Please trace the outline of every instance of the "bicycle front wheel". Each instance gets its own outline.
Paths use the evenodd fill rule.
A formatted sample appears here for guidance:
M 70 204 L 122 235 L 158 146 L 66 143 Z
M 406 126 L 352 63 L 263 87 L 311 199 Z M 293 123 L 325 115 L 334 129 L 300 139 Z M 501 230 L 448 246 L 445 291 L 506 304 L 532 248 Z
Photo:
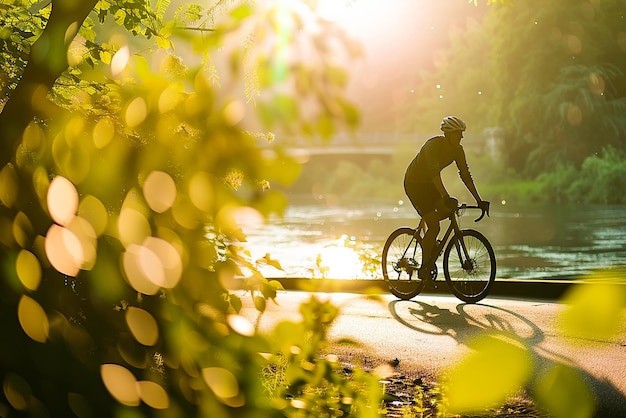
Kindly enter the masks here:
M 400 299 L 408 300 L 414 297 L 420 293 L 424 286 L 423 281 L 418 278 L 418 269 L 421 265 L 422 259 L 422 249 L 420 240 L 414 237 L 415 230 L 410 228 L 399 228 L 392 233 L 387 240 L 383 249 L 381 262 L 382 266 L 383 276 L 392 294 Z
M 460 235 L 455 235 L 449 242 L 444 254 L 443 264 L 446 281 L 451 292 L 462 301 L 469 303 L 476 303 L 488 295 L 489 291 L 495 280 L 496 272 L 496 262 L 494 250 L 486 237 L 476 230 L 462 230 Z

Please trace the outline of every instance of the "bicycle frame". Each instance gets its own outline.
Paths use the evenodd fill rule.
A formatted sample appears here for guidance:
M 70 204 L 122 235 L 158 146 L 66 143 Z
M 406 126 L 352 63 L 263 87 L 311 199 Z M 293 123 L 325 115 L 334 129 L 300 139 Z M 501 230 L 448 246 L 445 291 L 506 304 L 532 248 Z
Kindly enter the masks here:
M 449 239 L 455 236 L 461 236 L 460 231 L 460 227 L 457 218 L 458 212 L 469 208 L 476 208 L 478 207 L 462 204 L 458 209 L 450 214 L 447 218 L 450 222 L 445 233 L 444 234 L 442 239 L 437 239 L 434 254 L 436 255 L 434 259 L 437 260 L 443 252 Z M 469 260 L 469 255 L 463 239 L 457 241 L 456 245 L 456 249 L 460 260 Z M 423 239 L 422 231 L 426 232 L 426 225 L 424 219 L 421 218 L 417 228 L 415 230 L 414 239 L 419 240 Z M 485 213 L 484 213 L 474 221 L 477 222 L 481 220 Z M 413 239 L 407 247 L 407 250 L 413 245 Z M 412 257 L 416 257 L 414 253 Z

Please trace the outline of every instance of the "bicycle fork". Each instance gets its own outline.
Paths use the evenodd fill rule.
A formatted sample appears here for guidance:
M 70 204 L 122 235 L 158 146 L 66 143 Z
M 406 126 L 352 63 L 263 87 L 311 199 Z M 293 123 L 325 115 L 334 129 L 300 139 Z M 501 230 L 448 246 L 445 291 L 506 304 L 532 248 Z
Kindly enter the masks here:
M 469 252 L 466 245 L 457 220 L 454 216 L 451 219 L 454 231 L 454 234 L 457 238 L 455 242 L 455 248 L 457 252 L 458 257 L 461 262 L 461 266 L 465 271 L 469 271 L 473 268 L 472 263 Z

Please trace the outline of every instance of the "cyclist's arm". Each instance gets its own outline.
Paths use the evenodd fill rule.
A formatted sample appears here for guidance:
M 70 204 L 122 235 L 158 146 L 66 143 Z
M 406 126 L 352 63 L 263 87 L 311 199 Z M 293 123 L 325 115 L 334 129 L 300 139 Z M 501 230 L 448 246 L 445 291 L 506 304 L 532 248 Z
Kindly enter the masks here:
M 463 148 L 459 146 L 459 153 L 456 162 L 459 172 L 460 177 L 463 182 L 468 190 L 472 195 L 475 199 L 478 204 L 483 201 L 475 185 L 468 166 Z

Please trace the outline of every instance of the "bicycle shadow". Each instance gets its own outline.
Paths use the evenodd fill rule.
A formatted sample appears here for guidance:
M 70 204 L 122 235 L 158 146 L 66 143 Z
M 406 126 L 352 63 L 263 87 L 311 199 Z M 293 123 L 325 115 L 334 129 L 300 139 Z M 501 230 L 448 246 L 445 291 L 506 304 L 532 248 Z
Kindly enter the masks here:
M 388 303 L 389 311 L 396 320 L 407 327 L 416 331 L 433 335 L 449 336 L 461 344 L 471 349 L 475 349 L 480 336 L 490 338 L 502 336 L 518 341 L 528 350 L 533 359 L 534 365 L 533 376 L 525 389 L 532 393 L 540 375 L 559 366 L 573 368 L 588 386 L 594 396 L 595 406 L 594 416 L 601 417 L 623 416 L 626 405 L 626 395 L 608 380 L 599 378 L 581 368 L 571 359 L 539 345 L 545 341 L 545 335 L 541 328 L 519 313 L 500 307 L 484 304 L 457 304 L 455 311 L 420 301 L 409 301 L 395 300 Z

